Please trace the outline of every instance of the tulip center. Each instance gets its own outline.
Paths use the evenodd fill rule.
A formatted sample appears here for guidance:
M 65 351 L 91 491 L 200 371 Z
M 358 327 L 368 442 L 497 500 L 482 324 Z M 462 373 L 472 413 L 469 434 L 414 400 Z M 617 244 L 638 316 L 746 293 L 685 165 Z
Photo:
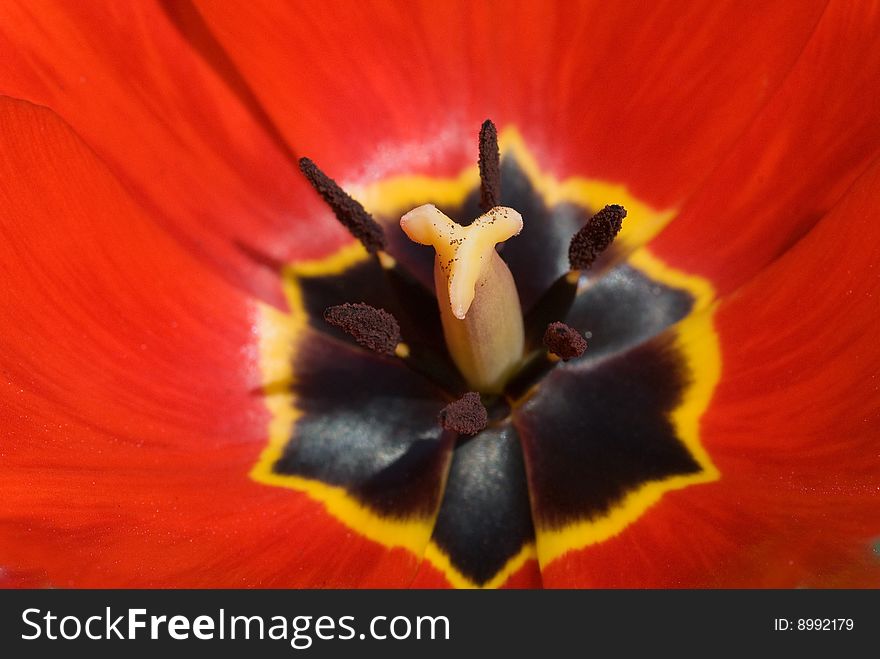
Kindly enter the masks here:
M 717 378 L 719 359 L 712 328 L 712 289 L 701 279 L 674 269 L 641 248 L 674 214 L 645 205 L 620 185 L 576 177 L 560 180 L 544 172 L 512 127 L 503 136 L 505 159 L 499 169 L 494 130 L 481 130 L 479 164 L 453 177 L 399 176 L 361 187 L 349 186 L 357 201 L 307 160 L 301 169 L 341 222 L 360 240 L 321 258 L 293 263 L 283 269 L 282 282 L 290 310 L 262 309 L 259 331 L 263 389 L 271 416 L 267 445 L 251 472 L 255 481 L 307 493 L 333 517 L 367 538 L 388 547 L 404 547 L 458 585 L 499 585 L 536 556 L 543 566 L 573 548 L 604 541 L 631 524 L 668 491 L 712 480 L 719 476 L 698 440 L 698 422 Z
M 481 181 L 481 205 L 486 212 L 464 227 L 432 204 L 422 205 L 404 214 L 399 225 L 413 243 L 434 247 L 433 283 L 445 342 L 450 357 L 470 389 L 488 396 L 500 395 L 517 374 L 527 382 L 539 376 L 561 358 L 567 360 L 580 355 L 586 348 L 585 338 L 561 322 L 576 294 L 580 270 L 588 269 L 621 230 L 626 211 L 621 205 L 609 205 L 595 215 L 569 240 L 569 273 L 558 279 L 533 309 L 531 322 L 545 324 L 544 345 L 548 350 L 526 355 L 524 321 L 516 284 L 510 270 L 498 253 L 505 242 L 523 230 L 523 218 L 517 210 L 500 205 L 501 181 L 496 126 L 488 119 L 481 128 L 479 138 L 479 165 Z M 387 254 L 384 230 L 357 201 L 347 194 L 310 159 L 300 160 L 301 170 L 343 224 L 388 271 L 397 271 L 397 261 Z M 325 319 L 353 336 L 358 343 L 375 351 L 410 358 L 409 347 L 396 339 L 380 350 L 365 335 L 365 329 L 374 329 L 378 318 L 385 318 L 384 336 L 395 335 L 399 323 L 385 310 L 366 308 L 348 304 L 325 313 Z M 416 368 L 424 370 L 427 366 L 411 359 Z M 348 321 L 338 322 L 341 313 Z

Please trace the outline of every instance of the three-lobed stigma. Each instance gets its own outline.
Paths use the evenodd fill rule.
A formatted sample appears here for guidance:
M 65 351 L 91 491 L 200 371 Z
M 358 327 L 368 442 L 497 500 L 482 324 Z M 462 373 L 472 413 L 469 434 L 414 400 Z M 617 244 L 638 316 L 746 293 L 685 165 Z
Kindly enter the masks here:
M 520 233 L 523 225 L 522 215 L 510 208 L 496 206 L 478 218 L 469 226 L 461 226 L 430 203 L 416 208 L 404 215 L 400 221 L 401 227 L 410 239 L 420 244 L 434 246 L 439 266 L 446 278 L 448 295 L 453 315 L 460 320 L 464 320 L 473 301 L 477 284 L 492 260 L 496 245 Z

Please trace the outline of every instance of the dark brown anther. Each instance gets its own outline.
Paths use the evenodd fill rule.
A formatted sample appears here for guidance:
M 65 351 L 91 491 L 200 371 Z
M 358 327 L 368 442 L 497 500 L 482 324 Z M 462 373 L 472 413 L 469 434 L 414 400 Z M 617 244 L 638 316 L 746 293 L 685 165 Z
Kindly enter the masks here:
M 299 163 L 300 169 L 313 187 L 330 207 L 341 224 L 346 227 L 353 236 L 360 241 L 371 254 L 384 250 L 386 243 L 383 229 L 363 207 L 360 203 L 347 194 L 335 181 L 328 176 L 311 160 L 307 158 L 300 158 Z
M 598 256 L 609 247 L 622 227 L 622 222 L 626 215 L 626 211 L 623 206 L 614 204 L 606 206 L 592 217 L 575 235 L 570 242 L 569 251 L 570 269 L 575 270 L 589 269 Z
M 546 329 L 543 340 L 544 344 L 550 352 L 565 361 L 579 357 L 584 353 L 587 347 L 587 341 L 577 330 L 566 324 L 561 322 L 553 322 Z
M 440 412 L 439 419 L 443 428 L 465 435 L 474 435 L 487 427 L 488 423 L 488 413 L 481 401 L 479 394 L 475 392 L 468 392 L 459 399 L 449 404 Z
M 484 212 L 488 212 L 492 208 L 501 204 L 501 189 L 500 156 L 497 138 L 497 131 L 493 122 L 488 119 L 482 124 L 479 135 L 479 167 L 481 182 L 481 207 Z
M 341 329 L 353 337 L 358 344 L 378 353 L 389 355 L 394 355 L 397 347 L 401 342 L 400 326 L 394 316 L 383 309 L 379 309 L 363 303 L 347 304 L 328 307 L 324 312 L 324 318 L 326 322 Z

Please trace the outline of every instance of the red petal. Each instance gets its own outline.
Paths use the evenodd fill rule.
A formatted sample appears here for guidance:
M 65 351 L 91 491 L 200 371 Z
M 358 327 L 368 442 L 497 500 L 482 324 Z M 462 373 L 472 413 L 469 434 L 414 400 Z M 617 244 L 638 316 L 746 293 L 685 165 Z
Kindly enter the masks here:
M 722 475 L 718 481 L 669 493 L 640 519 L 608 542 L 566 555 L 544 568 L 544 584 L 569 586 L 744 587 L 845 586 L 880 587 L 880 562 L 870 546 L 880 527 L 878 493 L 880 414 L 877 375 L 880 370 L 880 349 L 875 332 L 880 286 L 876 244 L 880 238 L 880 161 L 876 161 L 837 205 L 805 239 L 718 309 L 715 321 L 723 351 L 723 375 L 702 424 L 702 443 Z
M 308 189 L 291 158 L 286 157 L 268 133 L 183 38 L 159 6 L 146 2 L 113 4 L 55 2 L 25 3 L 4 2 L 0 8 L 0 92 L 50 107 L 63 117 L 99 155 L 153 217 L 187 248 L 215 266 L 225 278 L 280 303 L 276 272 L 253 261 L 252 249 L 279 258 L 309 255 L 325 249 L 344 235 Z M 328 216 L 325 223 L 314 222 L 315 215 Z M 299 221 L 309 218 L 308 228 Z
M 498 2 L 408 2 L 405 9 L 390 3 L 321 2 L 298 5 L 295 12 L 284 2 L 266 0 L 239 5 L 200 2 L 200 10 L 290 143 L 348 177 L 376 177 L 390 171 L 430 170 L 449 174 L 474 161 L 479 122 L 489 115 L 502 127 L 516 122 L 543 162 L 559 177 L 572 174 L 625 182 L 644 200 L 665 208 L 694 190 L 738 137 L 791 68 L 817 22 L 824 2 L 801 3 L 795 13 L 781 3 L 746 12 L 740 3 L 691 4 Z
M 327 515 L 320 506 L 292 491 L 260 485 L 248 477 L 266 443 L 268 417 L 263 397 L 249 393 L 260 385 L 254 334 L 255 305 L 207 269 L 159 229 L 116 180 L 106 166 L 51 111 L 20 101 L 0 98 L 0 179 L 7 183 L 0 194 L 2 284 L 0 314 L 4 399 L 0 419 L 4 431 L 0 485 L 0 565 L 17 581 L 65 586 L 192 586 L 404 584 L 414 575 L 415 558 L 360 539 Z
M 880 52 L 875 43 L 880 24 L 880 6 L 872 3 L 831 3 L 792 73 L 723 163 L 718 167 L 702 190 L 684 207 L 682 212 L 651 247 L 675 266 L 710 277 L 722 295 L 736 288 L 794 244 L 828 211 L 880 151 L 880 114 L 878 110 L 877 80 L 880 75 Z

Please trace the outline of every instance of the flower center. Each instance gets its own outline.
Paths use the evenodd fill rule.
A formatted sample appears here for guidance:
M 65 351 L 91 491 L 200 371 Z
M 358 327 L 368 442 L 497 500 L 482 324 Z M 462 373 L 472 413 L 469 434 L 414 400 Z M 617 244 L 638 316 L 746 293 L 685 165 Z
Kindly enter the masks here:
M 524 218 L 514 209 L 500 206 L 501 180 L 496 126 L 488 119 L 481 127 L 479 138 L 479 165 L 481 181 L 481 205 L 487 212 L 463 227 L 430 203 L 407 212 L 400 220 L 401 229 L 415 243 L 435 248 L 433 278 L 447 352 L 470 387 L 483 394 L 500 395 L 515 374 L 523 373 L 527 382 L 554 365 L 556 356 L 567 360 L 587 349 L 584 337 L 561 323 L 576 294 L 580 270 L 590 268 L 598 256 L 609 247 L 622 226 L 626 211 L 621 205 L 609 205 L 595 215 L 570 239 L 569 252 L 570 272 L 558 279 L 534 307 L 531 322 L 547 325 L 543 341 L 549 352 L 539 350 L 526 358 L 523 315 L 514 278 L 498 251 L 505 241 L 521 233 Z M 388 271 L 396 269 L 396 261 L 385 252 L 385 232 L 366 210 L 309 159 L 300 160 L 301 171 L 334 212 L 339 220 Z M 392 345 L 377 348 L 365 335 L 384 314 L 384 337 L 398 332 L 397 321 L 384 310 L 360 308 L 354 316 L 355 304 L 324 313 L 327 320 L 352 335 L 361 345 L 383 353 L 410 352 L 396 335 Z M 348 322 L 337 322 L 340 314 L 345 314 Z
M 702 280 L 669 267 L 642 247 L 675 212 L 651 209 L 622 186 L 575 177 L 561 180 L 543 172 L 513 126 L 503 134 L 504 205 L 517 209 L 526 218 L 521 235 L 503 244 L 502 260 L 512 273 L 521 304 L 524 340 L 520 363 L 498 395 L 477 395 L 453 359 L 442 325 L 440 296 L 434 294 L 436 256 L 431 248 L 413 242 L 395 225 L 408 210 L 431 201 L 445 215 L 464 223 L 499 205 L 500 184 L 488 187 L 473 166 L 454 178 L 402 176 L 351 189 L 376 220 L 315 168 L 307 167 L 352 233 L 367 236 L 369 244 L 348 245 L 323 258 L 289 264 L 281 275 L 290 311 L 262 308 L 259 326 L 261 368 L 271 421 L 266 445 L 251 473 L 257 482 L 304 492 L 350 529 L 388 548 L 402 547 L 454 585 L 498 585 L 536 558 L 542 566 L 576 547 L 604 541 L 641 517 L 665 492 L 718 478 L 698 438 L 698 421 L 718 376 L 718 352 L 711 326 L 712 289 Z M 592 209 L 622 199 L 632 215 L 618 238 L 588 272 L 584 270 L 620 228 L 622 208 L 610 205 L 589 219 Z M 492 159 L 480 151 L 480 172 L 492 168 Z

